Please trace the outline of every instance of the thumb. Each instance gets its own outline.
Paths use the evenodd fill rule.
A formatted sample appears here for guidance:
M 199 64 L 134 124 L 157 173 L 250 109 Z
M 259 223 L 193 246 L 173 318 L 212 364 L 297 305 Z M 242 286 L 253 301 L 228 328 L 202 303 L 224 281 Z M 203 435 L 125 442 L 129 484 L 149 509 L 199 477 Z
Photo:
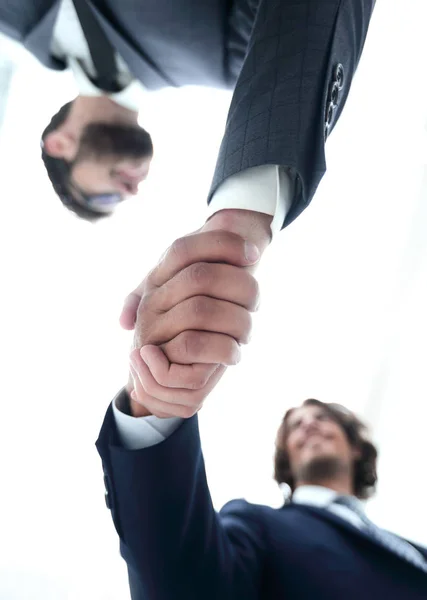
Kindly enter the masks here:
M 146 345 L 141 348 L 140 352 L 140 356 L 150 370 L 151 374 L 159 385 L 168 388 L 176 388 L 196 390 L 201 389 L 207 384 L 211 377 L 219 368 L 220 364 L 196 364 L 186 365 L 170 363 L 166 355 L 159 347 L 152 345 Z
M 121 327 L 126 330 L 133 330 L 134 328 L 138 309 L 143 293 L 141 284 L 127 296 L 124 302 L 119 320 Z

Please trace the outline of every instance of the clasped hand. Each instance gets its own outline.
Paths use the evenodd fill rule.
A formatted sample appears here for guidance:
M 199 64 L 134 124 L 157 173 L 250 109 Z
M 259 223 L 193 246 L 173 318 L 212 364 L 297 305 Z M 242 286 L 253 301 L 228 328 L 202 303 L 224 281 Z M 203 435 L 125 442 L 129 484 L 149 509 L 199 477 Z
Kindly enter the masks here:
M 130 355 L 130 376 L 127 388 L 131 398 L 132 415 L 136 416 L 155 415 L 162 418 L 174 416 L 189 418 L 201 408 L 204 400 L 221 378 L 227 366 L 237 364 L 240 359 L 240 345 L 248 342 L 251 329 L 251 312 L 255 311 L 259 302 L 259 291 L 257 282 L 247 267 L 256 263 L 259 257 L 257 248 L 237 234 L 222 230 L 202 231 L 177 239 L 140 285 L 126 299 L 120 320 L 124 329 L 135 329 L 133 349 Z

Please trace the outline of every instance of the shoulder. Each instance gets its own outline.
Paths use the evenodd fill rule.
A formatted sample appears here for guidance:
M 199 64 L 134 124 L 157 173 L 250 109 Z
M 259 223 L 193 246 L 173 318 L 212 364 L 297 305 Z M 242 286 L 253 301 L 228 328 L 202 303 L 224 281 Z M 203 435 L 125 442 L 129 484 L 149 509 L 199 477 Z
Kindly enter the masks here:
M 269 506 L 251 503 L 242 498 L 230 501 L 224 505 L 220 512 L 222 518 L 232 517 L 246 521 L 274 527 L 277 523 L 301 526 L 306 523 L 310 524 L 319 520 L 320 511 L 296 504 L 292 503 L 282 505 L 280 508 L 273 508 Z
M 269 506 L 251 503 L 242 498 L 229 501 L 223 506 L 220 512 L 220 515 L 223 519 L 232 518 L 259 525 L 266 524 L 277 519 L 282 511 L 282 509 L 273 508 Z

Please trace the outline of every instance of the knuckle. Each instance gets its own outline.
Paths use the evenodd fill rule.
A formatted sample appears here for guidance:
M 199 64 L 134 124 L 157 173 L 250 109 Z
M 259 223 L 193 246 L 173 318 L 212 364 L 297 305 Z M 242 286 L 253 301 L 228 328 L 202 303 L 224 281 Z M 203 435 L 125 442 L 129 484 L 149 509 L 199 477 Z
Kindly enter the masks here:
M 204 371 L 206 372 L 198 373 L 192 380 L 192 385 L 194 390 L 200 390 L 204 388 L 207 383 L 209 379 L 209 372 Z
M 188 243 L 185 237 L 183 237 L 175 240 L 170 247 L 169 251 L 173 257 L 174 257 L 178 260 L 184 260 L 188 255 Z
M 195 296 L 190 299 L 189 306 L 191 312 L 198 316 L 203 318 L 207 315 L 212 313 L 212 304 L 207 297 L 203 296 Z
M 140 298 L 137 310 L 137 314 L 140 315 L 147 311 L 150 303 L 151 295 L 153 295 L 147 292 L 146 292 Z
M 191 283 L 197 286 L 203 286 L 210 283 L 212 278 L 210 269 L 208 263 L 199 262 L 191 265 L 187 270 L 187 276 Z
M 194 331 L 186 331 L 181 334 L 182 338 L 182 342 L 184 350 L 186 356 L 193 359 L 197 358 L 199 354 L 203 351 L 204 347 L 204 336 L 200 332 Z
M 152 298 L 151 294 L 145 294 L 141 299 L 137 309 L 137 316 L 136 325 L 139 330 L 144 331 L 149 329 L 150 325 L 153 321 L 155 315 L 157 314 L 152 304 Z
M 229 246 L 231 248 L 236 248 L 240 250 L 244 251 L 244 246 L 245 242 L 244 238 L 240 235 L 229 230 L 233 224 L 234 217 L 227 211 L 222 211 L 215 216 L 215 220 L 217 224 L 216 232 L 218 241 L 222 244 Z

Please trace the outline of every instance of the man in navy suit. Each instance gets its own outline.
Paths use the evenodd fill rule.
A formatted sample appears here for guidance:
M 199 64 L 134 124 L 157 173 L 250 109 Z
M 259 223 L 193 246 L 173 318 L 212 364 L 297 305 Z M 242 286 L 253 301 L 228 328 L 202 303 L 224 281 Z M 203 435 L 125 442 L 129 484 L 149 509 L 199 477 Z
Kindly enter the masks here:
M 379 528 L 366 518 L 361 500 L 369 497 L 375 489 L 377 453 L 362 423 L 344 407 L 311 400 L 285 414 L 276 440 L 275 474 L 278 484 L 286 483 L 291 491 L 290 501 L 278 510 L 237 500 L 230 502 L 218 513 L 214 510 L 208 488 L 198 430 L 197 412 L 227 367 L 239 361 L 240 344 L 249 341 L 250 314 L 259 304 L 259 291 L 252 273 L 258 259 L 244 239 L 225 230 L 199 231 L 175 243 L 139 287 L 141 300 L 137 312 L 134 349 L 131 353 L 131 374 L 127 387 L 116 396 L 106 415 L 97 445 L 103 464 L 106 497 L 120 541 L 121 553 L 127 564 L 132 600 L 275 600 L 279 598 L 345 600 L 421 600 L 427 598 L 427 551 Z

